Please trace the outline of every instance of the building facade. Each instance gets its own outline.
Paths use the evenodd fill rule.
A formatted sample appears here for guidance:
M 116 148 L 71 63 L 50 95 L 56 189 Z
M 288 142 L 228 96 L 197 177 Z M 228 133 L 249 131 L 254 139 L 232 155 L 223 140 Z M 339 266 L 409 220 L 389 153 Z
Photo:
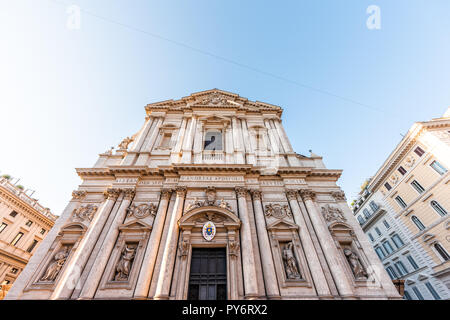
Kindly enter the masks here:
M 294 299 L 401 299 L 347 204 L 344 193 L 336 184 L 342 170 L 327 169 L 319 156 L 312 154 L 308 157 L 295 153 L 281 123 L 282 108 L 270 104 L 250 101 L 236 94 L 214 89 L 193 94 L 178 100 L 170 100 L 147 105 L 145 124 L 135 135 L 122 141 L 114 153 L 112 149 L 100 155 L 94 167 L 76 169 L 83 181 L 52 230 L 8 294 L 7 299 Z
M 407 134 L 364 189 L 354 204 L 353 209 L 355 215 L 372 244 L 391 278 L 405 280 L 405 299 L 450 299 L 450 231 L 450 222 L 448 212 L 450 208 L 449 186 L 450 178 L 448 171 L 450 164 L 450 113 L 446 113 L 442 118 L 414 124 Z
M 4 297 L 9 289 L 44 239 L 48 232 L 52 228 L 57 217 L 51 213 L 49 209 L 44 207 L 38 203 L 38 201 L 25 194 L 21 188 L 12 184 L 7 178 L 1 177 L 0 180 L 0 283 L 1 287 L 0 292 L 0 298 Z

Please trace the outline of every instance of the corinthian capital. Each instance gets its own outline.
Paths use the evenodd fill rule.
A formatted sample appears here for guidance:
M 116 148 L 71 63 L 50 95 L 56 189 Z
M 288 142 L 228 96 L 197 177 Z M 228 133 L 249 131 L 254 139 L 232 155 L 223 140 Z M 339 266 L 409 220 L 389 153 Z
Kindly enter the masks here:
M 261 200 L 262 194 L 263 193 L 259 190 L 253 189 L 251 190 L 250 191 L 250 192 L 253 198 L 253 200 Z
M 242 187 L 235 187 L 235 191 L 237 195 L 238 198 L 242 197 L 246 197 L 248 190 L 246 188 Z
M 187 190 L 185 186 L 177 186 L 175 189 L 176 193 L 178 197 L 184 197 L 186 194 L 186 190 Z
M 72 196 L 74 200 L 82 200 L 86 195 L 86 191 L 83 191 L 75 190 L 72 192 Z
M 290 200 L 296 200 L 297 198 L 298 192 L 295 190 L 287 190 L 286 193 L 287 199 Z
M 173 190 L 171 189 L 162 189 L 161 192 L 161 199 L 169 199 L 171 195 Z
M 117 199 L 120 194 L 121 190 L 117 188 L 109 188 L 104 192 L 104 196 L 108 199 Z
M 133 196 L 134 198 L 135 193 L 135 189 L 131 188 L 126 188 L 122 189 L 122 190 L 124 194 L 124 199 L 127 200 L 132 200 Z
M 340 190 L 341 191 L 336 191 L 331 193 L 332 197 L 337 201 L 346 201 L 346 197 L 344 191 Z
M 316 193 L 311 190 L 307 189 L 300 189 L 299 192 L 304 201 L 309 200 L 314 200 L 315 196 L 316 198 Z

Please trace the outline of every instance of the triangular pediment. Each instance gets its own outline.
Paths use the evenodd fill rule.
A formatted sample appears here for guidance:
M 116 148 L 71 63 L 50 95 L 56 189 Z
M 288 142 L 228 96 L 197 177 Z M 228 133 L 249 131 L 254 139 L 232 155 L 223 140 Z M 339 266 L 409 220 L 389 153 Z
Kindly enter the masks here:
M 178 100 L 167 100 L 149 104 L 145 107 L 147 111 L 163 109 L 175 110 L 179 110 L 195 108 L 234 108 L 239 110 L 254 111 L 270 111 L 279 113 L 281 116 L 282 108 L 278 106 L 258 101 L 250 101 L 246 98 L 239 96 L 238 94 L 218 89 L 213 89 L 194 93 L 189 96 L 184 97 Z
M 274 222 L 267 227 L 268 230 L 285 230 L 294 229 L 298 229 L 298 225 L 295 224 L 285 220 L 279 220 Z
M 151 230 L 152 227 L 148 224 L 140 220 L 133 220 L 121 225 L 119 228 L 121 230 Z

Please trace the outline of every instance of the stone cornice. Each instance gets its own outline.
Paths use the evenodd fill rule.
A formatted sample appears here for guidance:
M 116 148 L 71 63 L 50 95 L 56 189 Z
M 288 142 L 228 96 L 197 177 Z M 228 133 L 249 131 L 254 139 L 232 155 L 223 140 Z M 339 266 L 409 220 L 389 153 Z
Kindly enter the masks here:
M 52 220 L 41 213 L 27 203 L 23 200 L 19 198 L 4 187 L 0 186 L 0 197 L 5 199 L 8 202 L 21 209 L 20 211 L 25 212 L 35 219 L 38 220 L 50 228 L 52 228 L 57 218 L 57 215 L 54 221 Z

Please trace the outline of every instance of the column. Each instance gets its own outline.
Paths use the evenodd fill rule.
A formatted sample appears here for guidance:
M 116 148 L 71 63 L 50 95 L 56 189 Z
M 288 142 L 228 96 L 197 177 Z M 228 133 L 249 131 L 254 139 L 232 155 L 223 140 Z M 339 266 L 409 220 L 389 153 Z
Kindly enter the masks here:
M 289 203 L 291 207 L 295 223 L 299 226 L 299 230 L 298 230 L 302 245 L 303 246 L 306 258 L 314 283 L 318 296 L 330 297 L 332 296 L 330 291 L 320 262 L 312 240 L 311 236 L 308 231 L 306 223 L 301 211 L 301 210 L 297 201 L 297 192 L 294 190 L 290 190 L 286 192 Z
M 386 271 L 384 273 L 384 267 L 381 261 L 376 254 L 371 244 L 361 228 L 361 227 L 353 215 L 346 201 L 345 193 L 342 191 L 338 191 L 331 194 L 344 214 L 346 221 L 352 228 L 366 256 L 369 261 L 371 266 L 376 266 L 377 270 L 375 268 L 371 267 L 372 270 L 366 270 L 369 275 L 375 277 L 379 277 L 380 286 L 382 286 L 388 296 L 391 297 L 399 298 L 399 294 L 392 282 Z
M 242 147 L 241 134 L 241 129 L 238 123 L 238 119 L 234 116 L 232 119 L 232 129 L 235 153 L 235 163 L 240 164 L 241 164 L 245 163 L 244 158 Z
M 196 116 L 194 115 L 193 115 L 190 121 L 189 128 L 185 140 L 184 138 L 183 148 L 182 159 L 182 163 L 189 163 L 191 162 L 192 150 L 194 131 L 196 126 L 197 120 Z
M 265 219 L 262 207 L 261 198 L 261 191 L 257 190 L 252 190 L 251 192 L 253 200 L 255 215 L 255 219 L 258 237 L 260 248 L 261 259 L 265 285 L 268 298 L 280 298 L 280 294 L 278 284 L 276 273 L 273 261 L 272 252 L 266 226 Z
M 77 281 L 96 243 L 114 205 L 120 193 L 120 189 L 112 188 L 108 188 L 105 192 L 106 200 L 98 212 L 96 212 L 86 232 L 77 247 L 72 257 L 66 266 L 50 298 L 51 299 L 68 299 L 71 295 L 75 286 L 73 280 Z
M 133 145 L 130 151 L 126 154 L 125 158 L 121 161 L 121 165 L 126 166 L 132 165 L 137 155 L 136 154 L 140 149 L 154 121 L 154 117 L 149 117 L 148 115 L 145 122 L 138 135 L 135 139 L 133 143 Z
M 320 243 L 334 279 L 338 290 L 341 297 L 345 297 L 354 298 L 354 293 L 352 287 L 339 258 L 339 253 L 335 243 L 320 213 L 316 208 L 313 199 L 315 197 L 315 193 L 311 190 L 303 189 L 300 192 L 311 220 L 315 229 Z
M 203 122 L 198 120 L 195 132 L 194 145 L 193 149 L 194 151 L 194 159 L 193 163 L 198 164 L 202 163 L 202 152 L 203 132 Z
M 238 200 L 239 217 L 242 223 L 241 228 L 241 242 L 243 245 L 241 246 L 242 254 L 242 262 L 244 282 L 245 296 L 246 299 L 258 299 L 258 291 L 256 283 L 257 280 L 256 273 L 254 255 L 254 249 L 252 243 L 252 238 L 249 219 L 246 199 L 247 191 L 244 187 L 237 187 L 235 188 Z
M 244 150 L 246 157 L 246 163 L 256 164 L 255 163 L 254 150 L 255 150 L 253 146 L 252 145 L 249 133 L 247 126 L 247 120 L 244 118 L 242 118 L 241 121 L 243 137 L 244 145 Z
M 159 245 L 162 234 L 168 206 L 172 190 L 164 189 L 161 192 L 160 202 L 156 216 L 152 226 L 152 230 L 146 249 L 134 294 L 134 299 L 146 299 L 148 295 L 155 264 L 156 262 Z
M 178 133 L 177 142 L 173 149 L 172 153 L 171 154 L 171 162 L 174 163 L 178 163 L 181 151 L 182 144 L 185 133 L 186 127 L 187 118 L 183 116 L 182 120 Z
M 72 199 L 68 204 L 59 218 L 56 220 L 54 225 L 28 262 L 26 268 L 21 273 L 15 281 L 13 286 L 5 298 L 7 300 L 14 300 L 19 299 L 22 294 L 23 290 L 36 271 L 42 260 L 46 255 L 54 241 L 60 231 L 61 227 L 65 225 L 67 221 L 71 216 L 74 210 L 78 208 L 81 202 L 86 195 L 86 191 L 72 191 Z
M 226 156 L 225 160 L 227 164 L 233 164 L 234 162 L 234 150 L 233 133 L 231 125 L 231 123 L 224 128 L 225 132 L 225 144 Z
M 137 159 L 136 164 L 137 166 L 144 165 L 146 164 L 149 158 L 149 153 L 151 153 L 153 146 L 154 143 L 159 133 L 160 128 L 163 122 L 163 118 L 161 117 L 157 117 L 157 123 L 155 118 L 155 120 L 156 124 L 149 133 L 149 136 L 145 141 L 140 151 L 141 153 Z
M 80 295 L 80 299 L 92 299 L 94 296 L 109 258 L 113 249 L 119 233 L 119 226 L 124 222 L 127 212 L 127 210 L 135 194 L 135 190 L 131 188 L 123 189 L 122 190 L 124 194 L 124 198 L 114 219 L 112 224 L 109 229 L 101 250 L 96 258 L 92 268 L 90 271 Z
M 1 266 L 0 267 L 0 283 L 3 282 L 4 278 L 4 277 L 10 268 L 11 266 L 9 264 L 5 263 Z
M 177 223 L 182 215 L 184 199 L 186 194 L 186 187 L 176 187 L 176 200 L 170 218 L 166 243 L 165 244 L 161 264 L 160 273 L 158 277 L 154 299 L 156 300 L 167 299 L 169 298 L 169 294 L 171 281 L 176 254 L 178 234 L 179 234 L 179 229 Z
M 299 164 L 296 153 L 293 150 L 293 149 L 281 123 L 281 120 L 277 119 L 274 119 L 273 122 L 274 124 L 281 141 L 284 149 L 287 154 L 288 161 L 290 166 L 298 166 Z

